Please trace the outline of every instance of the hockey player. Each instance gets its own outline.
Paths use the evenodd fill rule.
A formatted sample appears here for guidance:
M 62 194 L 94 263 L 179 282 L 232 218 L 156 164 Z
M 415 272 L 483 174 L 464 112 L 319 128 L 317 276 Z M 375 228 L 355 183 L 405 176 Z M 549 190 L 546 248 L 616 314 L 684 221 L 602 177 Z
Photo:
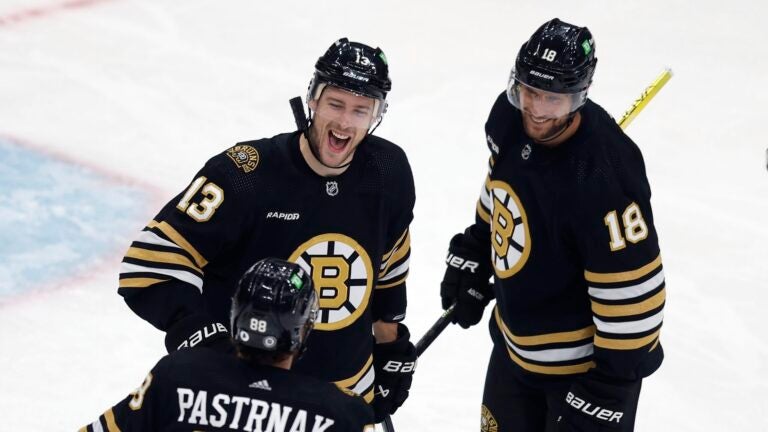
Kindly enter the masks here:
M 310 277 L 299 265 L 269 257 L 254 264 L 241 278 L 232 304 L 230 324 L 238 356 L 204 347 L 176 351 L 161 359 L 148 375 L 142 385 L 122 401 L 108 410 L 94 423 L 81 429 L 82 432 L 105 431 L 158 431 L 211 430 L 270 431 L 277 432 L 372 431 L 373 411 L 360 397 L 345 394 L 332 384 L 290 371 L 292 364 L 303 352 L 318 311 L 317 296 L 313 289 Z
M 650 202 L 651 194 L 640 150 L 601 107 L 586 97 L 597 63 L 594 40 L 589 30 L 554 19 L 542 25 L 520 49 L 506 90 L 496 99 L 484 128 L 490 153 L 489 172 L 476 207 L 476 222 L 466 230 L 452 238 L 441 293 L 444 309 L 456 301 L 455 322 L 466 328 L 480 321 L 484 308 L 495 295 L 496 301 L 489 324 L 494 346 L 487 371 L 482 410 L 482 431 L 565 431 L 632 430 L 642 379 L 657 370 L 664 355 L 659 340 L 665 298 L 665 282 Z
M 415 198 L 412 172 L 405 154 L 397 145 L 371 134 L 385 114 L 391 84 L 386 57 L 380 49 L 340 38 L 317 60 L 307 97 L 310 114 L 308 129 L 248 142 L 241 142 L 209 160 L 181 193 L 171 200 L 135 239 L 122 261 L 119 292 L 133 311 L 165 333 L 167 351 L 200 344 L 227 349 L 226 319 L 234 282 L 231 275 L 241 274 L 254 260 L 273 255 L 299 264 L 310 273 L 319 296 L 320 309 L 315 334 L 295 369 L 355 392 L 373 404 L 378 420 L 395 411 L 407 397 L 417 356 L 405 325 L 401 324 L 406 312 L 406 278 L 409 270 L 410 242 L 409 230 Z

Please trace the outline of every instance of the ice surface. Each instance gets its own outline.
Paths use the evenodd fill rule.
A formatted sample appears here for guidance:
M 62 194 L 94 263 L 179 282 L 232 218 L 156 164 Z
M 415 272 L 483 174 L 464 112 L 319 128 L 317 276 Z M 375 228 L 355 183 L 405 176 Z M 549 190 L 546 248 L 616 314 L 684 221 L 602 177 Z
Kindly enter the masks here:
M 599 63 L 590 96 L 618 117 L 665 65 L 673 68 L 676 76 L 627 130 L 645 154 L 669 295 L 662 338 L 668 358 L 660 370 L 644 383 L 637 426 L 639 431 L 768 430 L 768 355 L 765 314 L 768 297 L 768 173 L 765 169 L 765 115 L 768 104 L 766 2 L 742 0 L 729 1 L 515 2 L 497 0 L 368 2 L 331 0 L 314 2 L 123 0 L 86 2 L 78 7 L 62 7 L 64 0 L 1 0 L 0 5 L 0 135 L 22 139 L 46 150 L 150 187 L 151 201 L 134 208 L 137 231 L 165 201 L 183 189 L 206 159 L 238 141 L 271 135 L 294 128 L 287 99 L 305 93 L 315 59 L 340 35 L 383 47 L 390 62 L 393 85 L 389 111 L 377 133 L 403 146 L 411 160 L 418 192 L 413 226 L 408 325 L 415 336 L 421 335 L 440 314 L 438 290 L 448 239 L 472 220 L 479 185 L 485 177 L 487 155 L 482 128 L 490 106 L 504 86 L 517 49 L 539 24 L 553 17 L 589 26 L 595 36 Z M 115 240 L 114 251 L 88 269 L 51 283 L 48 289 L 15 296 L 0 306 L 0 408 L 3 430 L 77 430 L 136 387 L 163 352 L 162 334 L 132 314 L 115 293 L 120 255 L 132 232 L 103 232 Z M 410 398 L 393 418 L 398 431 L 478 431 L 480 401 L 490 344 L 484 324 L 468 330 L 450 326 L 420 360 Z M 36 180 L 25 177 L 3 181 L 3 215 L 11 219 L 23 215 L 29 196 L 18 197 L 16 186 Z M 3 19 L 36 8 L 45 11 L 27 19 Z M 0 277 L 15 271 L 13 262 L 1 262 Z M 41 260 L 60 244 L 47 244 L 38 250 Z

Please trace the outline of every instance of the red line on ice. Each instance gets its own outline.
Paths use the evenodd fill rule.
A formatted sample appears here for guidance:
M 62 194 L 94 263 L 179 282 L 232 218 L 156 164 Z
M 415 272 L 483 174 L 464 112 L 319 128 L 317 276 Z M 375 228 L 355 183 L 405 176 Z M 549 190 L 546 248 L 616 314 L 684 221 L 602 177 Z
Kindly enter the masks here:
M 47 17 L 55 14 L 59 12 L 75 9 L 79 9 L 95 5 L 100 3 L 104 3 L 112 0 L 68 0 L 59 3 L 46 6 L 33 7 L 8 13 L 4 15 L 0 15 L 0 27 L 5 27 L 25 22 L 30 20 Z

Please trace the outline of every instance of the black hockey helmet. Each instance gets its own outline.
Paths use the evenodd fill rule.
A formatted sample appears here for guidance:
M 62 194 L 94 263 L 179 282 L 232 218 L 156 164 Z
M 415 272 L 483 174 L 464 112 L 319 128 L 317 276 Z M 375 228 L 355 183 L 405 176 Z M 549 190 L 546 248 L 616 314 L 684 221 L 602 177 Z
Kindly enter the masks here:
M 318 308 L 318 300 L 309 274 L 298 265 L 284 260 L 273 258 L 266 258 L 256 263 L 244 273 L 239 282 L 237 290 L 233 298 L 230 320 L 232 334 L 236 343 L 255 349 L 269 352 L 302 353 L 306 345 L 306 340 L 314 324 Z
M 519 96 L 516 91 L 519 84 L 548 92 L 574 95 L 573 112 L 581 107 L 586 101 L 587 90 L 591 84 L 597 62 L 594 39 L 588 28 L 570 24 L 555 18 L 542 25 L 520 49 L 510 76 L 508 88 L 508 96 L 511 103 L 519 108 Z
M 372 98 L 378 101 L 376 117 L 382 116 L 386 110 L 386 97 L 391 88 L 391 82 L 388 72 L 388 63 L 386 57 L 380 48 L 373 48 L 360 42 L 351 42 L 346 38 L 341 38 L 328 48 L 326 52 L 316 61 L 314 74 L 309 86 L 307 97 L 307 101 L 318 99 L 326 85 L 331 85 L 358 95 Z

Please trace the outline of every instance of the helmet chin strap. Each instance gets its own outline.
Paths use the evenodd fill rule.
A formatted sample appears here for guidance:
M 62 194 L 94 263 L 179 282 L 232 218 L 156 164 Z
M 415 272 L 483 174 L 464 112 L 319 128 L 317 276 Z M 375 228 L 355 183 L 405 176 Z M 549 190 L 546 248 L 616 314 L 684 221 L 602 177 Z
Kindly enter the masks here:
M 533 140 L 538 143 L 545 144 L 551 142 L 559 137 L 570 127 L 573 122 L 578 111 L 578 110 L 569 114 L 566 122 L 563 126 L 558 132 L 551 136 L 547 138 L 538 140 Z

